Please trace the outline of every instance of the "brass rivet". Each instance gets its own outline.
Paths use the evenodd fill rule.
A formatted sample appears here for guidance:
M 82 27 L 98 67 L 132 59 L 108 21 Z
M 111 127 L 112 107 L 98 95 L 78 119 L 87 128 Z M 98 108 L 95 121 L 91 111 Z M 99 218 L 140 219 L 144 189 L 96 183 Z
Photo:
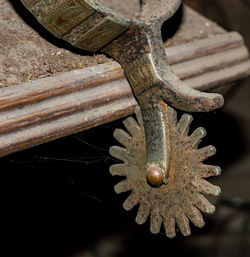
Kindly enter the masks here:
M 156 165 L 149 167 L 147 170 L 147 174 L 146 176 L 149 183 L 155 186 L 158 186 L 162 184 L 164 180 L 164 176 L 163 171 L 161 167 L 157 165 Z

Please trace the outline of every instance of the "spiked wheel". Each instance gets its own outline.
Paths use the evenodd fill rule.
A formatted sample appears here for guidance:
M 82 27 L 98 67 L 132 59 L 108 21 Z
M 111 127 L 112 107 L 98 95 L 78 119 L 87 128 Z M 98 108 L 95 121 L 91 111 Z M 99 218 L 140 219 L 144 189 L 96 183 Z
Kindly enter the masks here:
M 120 193 L 128 191 L 132 192 L 123 205 L 126 210 L 130 210 L 139 203 L 139 207 L 136 220 L 138 224 L 144 224 L 150 215 L 150 231 L 155 234 L 159 233 L 163 223 L 167 237 L 172 238 L 176 236 L 176 223 L 184 237 L 191 234 L 189 220 L 197 227 L 204 227 L 204 221 L 201 212 L 209 214 L 214 212 L 215 208 L 202 194 L 218 196 L 220 193 L 220 188 L 206 181 L 205 178 L 220 175 L 221 171 L 219 167 L 207 165 L 201 163 L 205 160 L 216 153 L 215 147 L 209 146 L 198 149 L 198 145 L 205 136 L 206 132 L 204 128 L 198 128 L 189 136 L 188 134 L 190 125 L 192 121 L 192 116 L 184 114 L 178 122 L 176 112 L 172 107 L 167 107 L 168 125 L 168 139 L 170 148 L 169 171 L 169 182 L 158 187 L 154 187 L 149 184 L 146 178 L 145 172 L 146 162 L 146 148 L 145 137 L 142 118 L 139 108 L 135 111 L 139 125 L 131 116 L 123 122 L 129 133 L 119 129 L 115 130 L 114 136 L 125 148 L 117 146 L 111 147 L 110 154 L 124 163 L 110 166 L 110 171 L 113 176 L 124 176 L 127 178 L 115 186 L 116 193 Z

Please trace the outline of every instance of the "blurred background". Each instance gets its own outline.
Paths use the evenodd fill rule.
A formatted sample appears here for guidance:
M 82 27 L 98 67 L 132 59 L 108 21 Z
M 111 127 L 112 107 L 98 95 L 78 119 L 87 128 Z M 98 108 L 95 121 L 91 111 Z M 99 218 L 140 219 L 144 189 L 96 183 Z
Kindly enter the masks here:
M 213 183 L 221 186 L 222 192 L 220 199 L 216 202 L 217 210 L 215 215 L 205 217 L 206 225 L 203 229 L 192 228 L 193 235 L 186 239 L 178 233 L 177 238 L 170 240 L 166 238 L 163 232 L 156 236 L 149 233 L 149 223 L 139 227 L 134 221 L 136 210 L 129 212 L 123 211 L 122 204 L 127 195 L 115 195 L 113 188 L 119 179 L 111 177 L 108 171 L 110 165 L 116 162 L 109 155 L 108 150 L 110 146 L 116 144 L 112 134 L 115 128 L 122 127 L 122 121 L 118 121 L 24 151 L 6 157 L 1 159 L 0 182 L 0 256 L 13 256 L 17 254 L 37 256 L 90 257 L 159 256 L 165 255 L 201 257 L 246 257 L 250 256 L 250 79 L 239 82 L 226 97 L 226 106 L 221 110 L 213 113 L 197 115 L 193 127 L 204 126 L 208 132 L 208 137 L 204 140 L 203 145 L 212 144 L 217 148 L 218 154 L 209 161 L 222 167 L 223 173 L 219 178 L 213 179 Z M 246 43 L 250 48 L 250 33 L 249 29 L 250 5 L 250 0 L 186 0 L 184 2 L 230 31 L 235 30 L 240 32 L 245 39 Z

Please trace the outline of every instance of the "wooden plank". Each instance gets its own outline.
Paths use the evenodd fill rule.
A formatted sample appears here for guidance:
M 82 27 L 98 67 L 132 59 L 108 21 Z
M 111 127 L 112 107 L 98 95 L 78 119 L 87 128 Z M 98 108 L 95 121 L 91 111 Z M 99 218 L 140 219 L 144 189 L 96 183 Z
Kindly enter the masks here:
M 48 77 L 20 85 L 3 88 L 0 93 L 0 156 L 2 156 L 62 137 L 121 118 L 133 113 L 136 103 L 129 85 L 120 66 L 115 61 L 105 64 L 65 73 L 59 74 L 53 77 Z M 203 90 L 211 90 L 215 88 L 245 77 L 250 73 L 250 63 L 248 59 L 248 52 L 239 33 L 234 32 L 215 36 L 211 38 L 168 48 L 168 57 L 173 69 L 182 80 L 190 87 Z
M 189 43 L 183 44 L 179 49 L 179 51 L 176 51 L 176 47 L 171 47 L 167 48 L 166 52 L 169 58 L 169 62 L 170 64 L 174 64 L 182 62 L 200 57 L 206 56 L 212 54 L 219 53 L 219 52 L 238 47 L 241 45 L 244 45 L 242 36 L 237 32 L 230 32 L 232 33 L 227 33 L 212 37 L 201 40 L 197 40 Z
M 198 89 L 202 91 L 209 91 L 213 89 L 214 92 L 216 92 L 216 88 L 222 87 L 226 84 L 230 84 L 240 79 L 244 78 L 250 74 L 250 63 L 249 61 L 245 61 L 245 62 L 225 68 L 221 69 L 215 71 L 202 74 L 198 77 L 196 77 L 189 79 L 185 81 L 187 85 L 192 85 L 192 87 Z
M 180 79 L 185 80 L 194 77 L 196 77 L 202 74 L 215 71 L 244 62 L 244 61 L 248 61 L 248 51 L 245 46 L 240 46 L 242 47 L 226 50 L 228 51 L 217 52 L 219 53 L 214 53 L 208 56 L 204 56 L 198 59 L 195 59 L 184 62 L 179 63 L 172 66 L 173 70 L 177 73 L 178 73 Z M 202 88 L 197 85 L 199 89 Z

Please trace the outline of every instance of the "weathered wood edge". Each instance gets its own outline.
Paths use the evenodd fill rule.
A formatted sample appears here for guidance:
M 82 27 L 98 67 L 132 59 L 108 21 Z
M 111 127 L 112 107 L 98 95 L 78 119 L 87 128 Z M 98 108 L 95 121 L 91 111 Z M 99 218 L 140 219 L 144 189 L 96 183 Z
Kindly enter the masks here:
M 121 118 L 133 113 L 136 103 L 129 85 L 119 64 L 115 62 L 105 64 L 65 73 L 19 85 L 1 89 L 0 96 L 0 156 L 2 156 L 40 144 Z M 212 37 L 207 39 L 168 48 L 167 52 L 170 64 L 179 77 L 190 87 L 207 91 L 245 77 L 250 74 L 250 64 L 247 50 L 241 37 L 236 31 Z

